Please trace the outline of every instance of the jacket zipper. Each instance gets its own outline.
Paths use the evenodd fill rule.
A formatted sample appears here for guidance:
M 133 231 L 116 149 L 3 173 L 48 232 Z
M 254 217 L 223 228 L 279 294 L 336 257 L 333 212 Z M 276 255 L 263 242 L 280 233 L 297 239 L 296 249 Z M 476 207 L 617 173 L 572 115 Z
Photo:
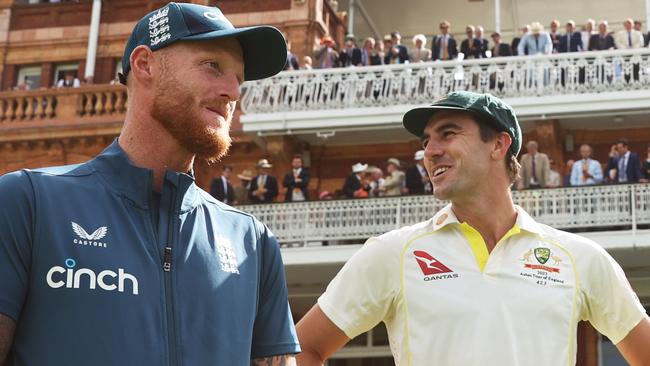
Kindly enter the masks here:
M 168 213 L 168 225 L 167 246 L 164 248 L 162 268 L 164 277 L 165 289 L 166 312 L 168 339 L 169 357 L 169 362 L 170 366 L 175 366 L 179 364 L 178 362 L 176 344 L 176 334 L 173 297 L 172 280 L 172 264 L 173 260 L 172 251 L 174 219 L 174 209 L 176 205 L 176 195 L 174 190 L 171 195 L 170 206 Z

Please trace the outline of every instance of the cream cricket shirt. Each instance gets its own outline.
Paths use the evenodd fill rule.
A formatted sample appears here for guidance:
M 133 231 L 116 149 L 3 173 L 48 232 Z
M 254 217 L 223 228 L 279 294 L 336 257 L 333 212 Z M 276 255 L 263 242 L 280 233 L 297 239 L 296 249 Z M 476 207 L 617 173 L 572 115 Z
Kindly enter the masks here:
M 645 311 L 630 287 L 621 268 L 605 250 L 590 240 L 537 223 L 519 207 L 516 223 L 489 255 L 480 234 L 467 224 L 458 221 L 449 205 L 428 221 L 371 238 L 345 265 L 318 300 L 319 307 L 350 339 L 372 328 L 382 320 L 386 324 L 396 365 L 439 366 L 461 366 L 576 365 L 576 328 L 578 320 L 587 320 L 616 344 L 644 317 Z

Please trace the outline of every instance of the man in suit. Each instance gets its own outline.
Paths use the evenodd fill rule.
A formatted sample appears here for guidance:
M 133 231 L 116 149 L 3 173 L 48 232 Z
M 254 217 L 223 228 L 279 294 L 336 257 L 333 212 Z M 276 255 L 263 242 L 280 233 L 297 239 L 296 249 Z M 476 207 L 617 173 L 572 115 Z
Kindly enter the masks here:
M 519 189 L 546 188 L 549 180 L 550 170 L 550 164 L 548 156 L 538 151 L 538 143 L 535 141 L 529 141 L 526 145 L 527 153 L 522 156 L 520 161 L 521 167 L 521 178 L 517 185 Z
M 475 37 L 475 27 L 472 25 L 467 25 L 465 31 L 467 38 L 462 41 L 460 48 L 460 52 L 464 54 L 464 59 L 469 59 L 480 58 L 480 45 L 479 41 Z
M 224 166 L 222 170 L 221 176 L 212 180 L 210 188 L 210 194 L 218 200 L 224 203 L 229 204 L 233 204 L 235 200 L 234 193 L 234 189 L 230 182 L 230 178 L 232 171 L 232 166 Z
M 278 194 L 278 186 L 277 179 L 273 176 L 269 174 L 272 166 L 267 159 L 260 159 L 257 164 L 258 175 L 251 181 L 249 189 L 249 198 L 252 203 L 268 203 L 273 202 Z
M 617 32 L 615 36 L 615 43 L 617 49 L 624 49 L 643 48 L 644 43 L 643 34 L 639 31 L 632 28 L 634 23 L 632 19 L 628 19 L 623 22 L 624 29 Z
M 353 37 L 348 37 L 345 42 L 345 46 L 339 53 L 339 67 L 362 66 L 362 52 L 357 46 L 355 41 Z
M 521 41 L 521 40 L 526 34 L 530 32 L 530 25 L 526 24 L 521 28 L 522 36 L 523 37 L 517 37 L 513 38 L 511 45 L 511 49 L 512 55 L 527 55 L 528 53 L 527 48 L 524 48 L 524 53 L 520 54 L 518 52 L 518 46 Z
M 346 198 L 364 198 L 368 197 L 369 193 L 369 187 L 366 186 L 363 176 L 367 169 L 369 165 L 360 163 L 357 163 L 352 166 L 352 174 L 347 177 L 342 188 L 342 191 Z
M 550 28 L 549 35 L 551 39 L 552 43 L 552 53 L 558 53 L 559 51 L 559 47 L 560 37 L 561 37 L 558 31 L 560 23 L 558 20 L 553 20 L 550 24 Z
M 457 55 L 458 55 L 457 44 L 455 40 L 449 33 L 450 23 L 446 21 L 441 22 L 439 26 L 440 31 L 439 35 L 434 37 L 433 41 L 432 50 L 432 60 L 451 60 L 456 59 Z
M 308 191 L 309 175 L 307 171 L 303 166 L 303 160 L 300 154 L 293 155 L 292 164 L 292 170 L 286 174 L 283 180 L 283 185 L 286 189 L 285 196 L 285 202 L 300 201 L 305 201 L 309 199 Z
M 368 66 L 373 64 L 372 59 L 374 53 L 375 43 L 375 39 L 371 37 L 368 37 L 364 40 L 363 47 L 360 51 L 361 53 L 361 66 Z
M 401 37 L 400 33 L 395 31 L 390 34 L 390 47 L 386 43 L 384 62 L 386 64 L 401 64 L 405 63 L 409 60 L 408 51 L 407 47 L 401 44 Z
M 528 55 L 547 54 L 552 54 L 552 42 L 548 32 L 543 31 L 544 27 L 538 22 L 531 23 L 531 32 L 526 34 L 522 39 L 518 46 L 518 54 L 525 54 L 525 49 L 527 49 Z
M 510 45 L 502 42 L 501 35 L 497 32 L 493 32 L 491 37 L 495 46 L 491 49 L 492 57 L 499 57 L 512 56 L 512 51 Z
M 286 43 L 287 45 L 287 61 L 285 65 L 284 70 L 299 70 L 299 64 L 297 58 L 291 51 L 291 42 L 287 39 Z
M 618 183 L 637 183 L 641 177 L 639 154 L 629 151 L 629 144 L 627 139 L 620 139 L 616 144 L 617 157 L 611 157 L 609 161 L 607 169 L 614 181 Z
M 646 33 L 643 32 L 642 27 L 642 22 L 638 20 L 635 20 L 634 23 L 634 29 L 642 33 L 644 40 L 643 47 L 648 47 L 650 40 L 650 32 Z
M 566 24 L 566 33 L 560 37 L 558 48 L 558 52 L 562 53 L 571 52 L 580 52 L 584 50 L 582 42 L 582 37 L 580 33 L 575 31 L 575 23 L 573 20 L 569 20 Z
M 598 28 L 598 33 L 591 36 L 589 43 L 589 50 L 608 50 L 615 49 L 615 44 L 614 39 L 608 30 L 608 22 L 604 20 L 599 23 Z
M 487 58 L 487 52 L 490 48 L 489 47 L 489 41 L 485 38 L 484 37 L 484 28 L 480 25 L 476 27 L 475 32 L 475 38 L 478 42 L 479 48 L 479 58 Z
M 424 166 L 424 150 L 420 150 L 415 153 L 414 158 L 415 164 L 407 169 L 405 175 L 405 186 L 407 190 L 407 194 L 423 194 L 426 192 L 431 192 L 431 182 Z

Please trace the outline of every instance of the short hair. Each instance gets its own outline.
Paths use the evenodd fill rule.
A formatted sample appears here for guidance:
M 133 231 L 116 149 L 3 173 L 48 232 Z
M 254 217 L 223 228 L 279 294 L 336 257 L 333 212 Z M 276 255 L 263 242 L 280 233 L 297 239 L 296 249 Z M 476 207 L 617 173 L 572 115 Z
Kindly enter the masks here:
M 629 140 L 626 138 L 620 138 L 617 142 L 617 144 L 621 144 L 626 147 L 629 146 Z
M 440 21 L 439 28 L 448 28 L 452 25 L 451 24 L 449 21 L 445 20 L 444 19 L 441 23 Z
M 539 148 L 539 146 L 537 142 L 538 141 L 532 140 L 531 140 L 526 143 L 526 147 L 528 147 L 529 145 L 533 145 L 536 147 L 534 148 Z
M 471 25 L 467 25 L 466 28 L 466 32 L 469 29 L 471 29 L 472 32 L 475 32 L 475 28 L 474 26 L 470 24 Z
M 488 118 L 473 114 L 474 119 L 478 125 L 481 141 L 486 142 L 496 139 L 499 134 L 505 131 L 499 131 L 496 127 L 494 122 Z M 507 174 L 511 184 L 517 181 L 520 177 L 521 166 L 517 158 L 513 153 L 511 149 L 508 149 L 504 161 Z
M 364 39 L 364 45 L 369 42 L 374 45 L 375 43 L 375 39 L 372 37 L 368 37 Z
M 303 158 L 302 154 L 295 154 L 292 156 L 292 160 L 294 159 L 298 159 L 303 160 Z
M 628 19 L 625 19 L 623 23 L 626 24 L 624 23 L 629 23 L 631 25 L 635 24 L 634 23 L 634 21 L 630 18 L 626 18 Z
M 606 20 L 602 20 L 599 22 L 599 26 L 602 25 L 608 26 L 608 21 Z
M 493 32 L 491 35 L 491 37 L 501 37 L 501 34 L 498 32 Z
M 420 40 L 425 45 L 427 40 L 425 35 L 423 34 L 418 34 L 413 37 L 413 43 L 415 44 L 417 40 Z
M 638 20 L 634 20 L 634 24 L 637 24 L 642 25 L 642 21 Z
M 560 21 L 558 20 L 552 20 L 550 24 L 553 25 L 555 25 L 559 27 L 560 23 Z
M 576 24 L 575 23 L 573 20 L 568 20 L 570 21 L 567 21 L 566 25 L 570 25 L 574 27 L 575 27 Z
M 395 31 L 390 33 L 391 38 L 396 38 L 401 39 L 401 34 L 397 31 Z
M 222 171 L 228 170 L 233 171 L 233 166 L 231 165 L 225 165 L 222 167 Z

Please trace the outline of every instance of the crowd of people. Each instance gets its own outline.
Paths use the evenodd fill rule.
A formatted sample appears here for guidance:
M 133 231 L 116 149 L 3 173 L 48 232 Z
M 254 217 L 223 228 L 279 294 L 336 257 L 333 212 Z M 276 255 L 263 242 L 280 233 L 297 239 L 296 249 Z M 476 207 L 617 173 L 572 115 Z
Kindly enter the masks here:
M 237 175 L 241 184 L 233 186 L 230 181 L 234 169 L 230 166 L 224 166 L 221 176 L 212 181 L 210 189 L 211 194 L 220 201 L 231 204 L 254 204 L 275 202 L 282 191 L 285 203 L 311 200 L 344 199 L 383 197 L 417 194 L 432 194 L 432 186 L 424 166 L 424 150 L 419 150 L 414 155 L 412 163 L 408 165 L 396 158 L 388 158 L 384 167 L 374 166 L 359 162 L 351 166 L 351 172 L 345 179 L 341 188 L 335 191 L 321 190 L 316 197 L 310 197 L 309 190 L 310 175 L 307 169 L 303 167 L 302 155 L 295 155 L 291 161 L 292 168 L 280 181 L 271 174 L 272 165 L 265 159 L 260 159 L 257 164 L 257 175 L 247 168 Z M 637 153 L 630 151 L 628 139 L 621 139 L 611 146 L 607 161 L 598 161 L 593 158 L 593 148 L 588 144 L 581 145 L 576 159 L 567 160 L 562 173 L 554 160 L 539 150 L 538 142 L 532 140 L 525 143 L 526 152 L 518 159 L 521 165 L 520 178 L 515 184 L 514 188 L 519 190 L 528 189 L 625 183 L 650 183 L 650 143 L 645 158 Z
M 521 34 L 513 38 L 512 43 L 505 43 L 500 32 L 494 32 L 490 35 L 491 43 L 485 36 L 483 26 L 466 25 L 465 30 L 465 37 L 459 44 L 450 32 L 451 24 L 447 20 L 439 23 L 439 33 L 433 36 L 429 47 L 427 47 L 427 38 L 423 33 L 413 36 L 411 49 L 403 44 L 401 34 L 396 31 L 384 36 L 382 40 L 376 40 L 372 37 L 367 37 L 359 44 L 353 36 L 346 37 L 343 47 L 338 47 L 332 36 L 324 36 L 321 40 L 319 49 L 312 56 L 304 56 L 300 63 L 296 56 L 289 50 L 285 70 L 363 66 L 410 63 L 441 60 L 472 59 L 495 57 L 620 49 L 627 49 L 648 47 L 650 40 L 650 32 L 646 33 L 642 32 L 642 21 L 627 19 L 623 22 L 623 29 L 613 33 L 606 19 L 597 23 L 592 19 L 588 19 L 579 29 L 574 21 L 570 20 L 565 23 L 565 31 L 561 34 L 560 29 L 561 23 L 557 20 L 551 21 L 549 31 L 545 31 L 544 26 L 538 22 L 534 22 L 521 28 Z

